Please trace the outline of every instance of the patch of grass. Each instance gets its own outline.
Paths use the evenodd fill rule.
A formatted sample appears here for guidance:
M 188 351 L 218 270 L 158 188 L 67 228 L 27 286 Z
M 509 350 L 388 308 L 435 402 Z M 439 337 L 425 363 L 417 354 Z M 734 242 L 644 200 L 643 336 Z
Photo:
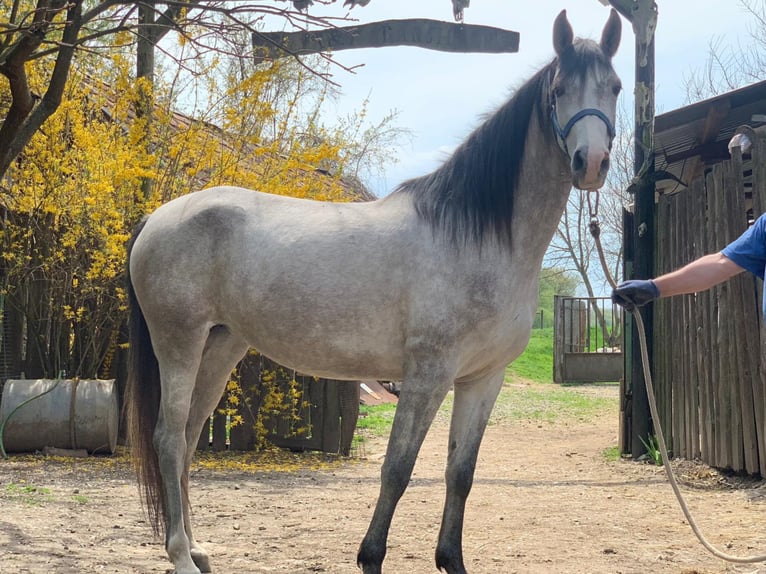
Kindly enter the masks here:
M 600 397 L 580 392 L 576 389 L 553 386 L 543 388 L 520 384 L 506 384 L 498 398 L 490 420 L 490 424 L 508 420 L 526 420 L 552 422 L 565 418 L 583 421 L 589 421 L 598 416 L 612 412 L 617 408 L 617 398 Z
M 615 462 L 621 459 L 621 456 L 619 451 L 619 447 L 615 445 L 607 448 L 602 451 L 602 455 L 607 462 Z
M 527 420 L 551 422 L 565 418 L 588 421 L 598 416 L 614 413 L 617 408 L 617 399 L 595 396 L 591 393 L 581 392 L 583 385 L 553 385 L 553 328 L 533 329 L 528 347 L 506 370 L 505 383 L 496 403 L 489 424 L 496 424 L 502 421 Z M 355 445 L 365 440 L 365 436 L 385 437 L 389 434 L 396 406 L 388 404 L 376 406 L 361 406 Z M 437 416 L 441 418 L 449 418 L 452 409 L 453 395 L 449 392 Z M 548 385 L 518 384 L 518 378 Z M 586 385 L 591 388 L 599 385 Z
M 639 437 L 642 443 L 647 450 L 646 455 L 650 461 L 651 461 L 657 466 L 663 466 L 662 454 L 656 438 L 653 434 L 648 436 L 648 441 L 644 440 L 643 437 Z
M 51 499 L 51 493 L 50 489 L 42 487 L 38 487 L 31 484 L 21 484 L 11 483 L 5 486 L 6 494 L 15 499 L 20 500 L 24 503 L 29 505 L 36 506 L 45 503 Z
M 551 383 L 553 379 L 553 328 L 532 330 L 529 344 L 525 350 L 507 369 L 507 375 L 513 375 L 537 382 Z
M 387 403 L 385 404 L 371 406 L 361 405 L 357 426 L 357 437 L 354 439 L 363 442 L 366 436 L 383 437 L 388 436 L 396 409 L 396 404 Z
M 79 504 L 83 505 L 89 503 L 90 501 L 88 497 L 83 495 L 73 495 L 71 498 L 72 501 Z

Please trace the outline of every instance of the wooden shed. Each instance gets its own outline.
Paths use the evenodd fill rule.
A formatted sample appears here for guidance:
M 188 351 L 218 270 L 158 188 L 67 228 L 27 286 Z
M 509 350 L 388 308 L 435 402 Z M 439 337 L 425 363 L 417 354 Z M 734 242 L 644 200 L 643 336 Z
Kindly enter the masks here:
M 762 282 L 745 273 L 704 293 L 663 299 L 654 304 L 649 317 L 652 323 L 651 366 L 661 423 L 672 455 L 700 459 L 712 466 L 766 476 L 766 365 L 763 354 Z M 655 124 L 654 162 L 656 175 L 654 209 L 653 276 L 671 271 L 705 254 L 718 251 L 742 233 L 766 208 L 766 129 L 763 114 L 766 110 L 766 82 L 762 82 L 657 116 Z M 626 268 L 636 254 L 630 238 L 637 236 L 641 224 L 626 213 Z M 746 132 L 754 142 L 752 150 L 743 155 L 738 147 L 730 155 L 727 144 L 736 132 Z M 623 397 L 623 406 L 632 399 L 629 390 Z M 638 345 L 637 341 L 627 341 L 627 345 Z M 626 363 L 626 372 L 634 366 Z M 620 440 L 630 442 L 631 436 Z

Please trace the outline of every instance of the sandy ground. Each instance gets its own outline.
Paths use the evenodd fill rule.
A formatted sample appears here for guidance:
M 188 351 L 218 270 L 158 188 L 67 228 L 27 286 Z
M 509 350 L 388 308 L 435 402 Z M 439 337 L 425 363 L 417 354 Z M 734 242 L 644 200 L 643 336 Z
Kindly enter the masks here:
M 660 468 L 631 461 L 607 461 L 602 451 L 616 444 L 617 413 L 587 421 L 498 423 L 488 428 L 468 506 L 464 536 L 465 564 L 471 574 L 549 573 L 590 574 L 613 573 L 766 573 L 766 566 L 733 566 L 706 554 L 686 524 Z M 192 490 L 197 538 L 208 548 L 217 573 L 356 573 L 355 554 L 375 504 L 385 440 L 367 442 L 361 456 L 349 461 L 325 457 L 308 457 L 317 470 L 282 463 L 278 470 L 268 472 L 199 466 L 193 473 Z M 0 463 L 0 573 L 91 573 L 100 572 L 161 573 L 170 572 L 161 541 L 153 537 L 141 511 L 131 470 L 124 460 L 66 460 L 19 455 Z M 728 552 L 744 554 L 766 551 L 766 489 L 761 482 L 724 475 L 699 464 L 680 464 L 690 505 L 709 538 Z M 433 557 L 444 492 L 442 477 L 447 439 L 447 417 L 439 417 L 425 442 L 410 486 L 400 504 L 392 527 L 384 572 L 405 574 L 435 572 Z M 617 390 L 584 388 L 580 392 L 613 393 Z

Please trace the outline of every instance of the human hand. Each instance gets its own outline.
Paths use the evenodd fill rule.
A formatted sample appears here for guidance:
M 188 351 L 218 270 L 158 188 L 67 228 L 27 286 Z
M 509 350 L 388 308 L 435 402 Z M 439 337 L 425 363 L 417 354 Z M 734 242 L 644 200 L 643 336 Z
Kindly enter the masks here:
M 629 280 L 621 283 L 612 291 L 612 301 L 616 304 L 622 306 L 631 311 L 636 307 L 642 306 L 660 297 L 660 293 L 658 288 L 654 281 L 650 280 Z

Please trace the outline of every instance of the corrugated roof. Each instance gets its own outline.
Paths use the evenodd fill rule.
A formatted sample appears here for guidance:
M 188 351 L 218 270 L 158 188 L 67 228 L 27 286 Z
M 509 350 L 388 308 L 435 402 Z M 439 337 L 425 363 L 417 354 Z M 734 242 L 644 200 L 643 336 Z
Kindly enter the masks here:
M 655 169 L 659 176 L 656 187 L 659 192 L 668 193 L 683 189 L 684 185 L 672 179 L 673 175 L 687 185 L 694 177 L 703 173 L 705 168 L 729 157 L 728 142 L 741 125 L 757 127 L 765 124 L 751 120 L 754 114 L 766 114 L 766 80 L 755 84 L 659 115 L 655 119 Z

